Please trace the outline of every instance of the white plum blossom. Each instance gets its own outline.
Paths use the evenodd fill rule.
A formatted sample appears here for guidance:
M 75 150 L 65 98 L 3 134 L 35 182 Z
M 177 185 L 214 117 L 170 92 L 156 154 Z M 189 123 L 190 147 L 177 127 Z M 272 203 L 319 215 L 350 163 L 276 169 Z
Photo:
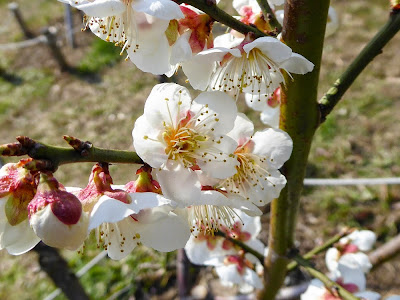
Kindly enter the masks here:
M 129 193 L 132 199 L 132 203 L 125 203 L 103 195 L 93 208 L 89 226 L 89 230 L 96 229 L 98 242 L 103 243 L 104 247 L 107 251 L 110 258 L 115 259 L 121 259 L 125 257 L 138 245 L 142 244 L 158 251 L 166 252 L 175 250 L 184 246 L 189 237 L 190 233 L 188 225 L 184 219 L 172 212 L 172 208 L 173 202 L 155 193 L 147 192 Z
M 235 284 L 240 287 L 241 291 L 249 291 L 249 287 L 258 289 L 262 289 L 263 285 L 255 267 L 260 264 L 257 259 L 252 255 L 244 252 L 241 248 L 229 240 L 217 235 L 210 234 L 206 228 L 200 229 L 205 225 L 199 225 L 194 229 L 195 233 L 191 236 L 185 247 L 186 254 L 191 262 L 195 264 L 202 265 L 214 266 L 217 274 L 220 278 L 222 284 L 229 286 Z M 256 238 L 261 229 L 260 217 L 250 217 L 239 210 L 235 210 L 238 218 L 231 229 L 222 226 L 221 230 L 226 236 L 244 243 L 259 253 L 264 253 L 265 246 Z
M 370 291 L 366 290 L 366 283 L 365 274 L 361 270 L 349 268 L 344 265 L 339 265 L 339 271 L 338 275 L 332 279 L 339 285 L 343 288 L 352 293 L 357 297 L 367 300 L 380 300 L 380 294 Z M 313 279 L 305 293 L 302 294 L 300 298 L 302 300 L 338 300 L 343 299 L 339 296 L 332 290 L 327 289 L 321 281 L 317 279 Z
M 372 231 L 366 230 L 356 230 L 348 235 L 340 239 L 338 243 L 333 247 L 329 248 L 326 254 L 325 258 L 326 264 L 330 272 L 334 274 L 337 272 L 338 266 L 341 263 L 353 268 L 361 269 L 365 273 L 369 272 L 372 266 L 369 260 L 367 255 L 362 252 L 371 250 L 376 240 L 376 235 Z
M 194 56 L 191 61 L 183 66 L 183 70 L 192 86 L 197 89 L 204 90 L 208 89 L 213 90 L 220 90 L 226 92 L 232 92 L 237 98 L 240 92 L 245 92 L 253 94 L 272 94 L 279 85 L 285 81 L 282 70 L 288 73 L 305 74 L 313 70 L 314 64 L 299 54 L 292 52 L 291 48 L 287 46 L 276 38 L 268 37 L 261 37 L 254 40 L 248 36 L 233 48 L 217 47 L 203 51 Z
M 86 26 L 96 35 L 106 41 L 111 42 L 122 48 L 121 54 L 125 49 L 129 57 L 136 66 L 143 71 L 155 74 L 163 74 L 169 71 L 171 67 L 169 61 L 169 44 L 165 32 L 167 30 L 170 20 L 183 18 L 184 16 L 178 4 L 171 0 L 95 0 L 91 1 L 85 0 L 59 0 L 81 10 L 86 14 L 85 18 Z
M 226 135 L 233 127 L 237 112 L 236 104 L 230 97 L 221 92 L 203 92 L 196 99 L 192 100 L 187 89 L 176 84 L 169 83 L 156 85 L 146 101 L 143 115 L 138 118 L 132 131 L 134 147 L 137 153 L 147 164 L 156 169 L 156 178 L 162 187 L 164 196 L 180 203 L 185 207 L 189 205 L 196 205 L 200 194 L 200 184 L 195 170 L 201 170 L 208 176 L 222 179 L 233 175 L 236 171 L 235 167 L 238 163 L 233 154 L 237 144 L 234 140 Z
M 20 255 L 32 249 L 40 240 L 30 226 L 28 218 L 28 213 L 27 206 L 34 196 L 36 191 L 36 186 L 33 174 L 23 167 L 32 159 L 28 159 L 15 163 L 9 163 L 3 166 L 0 170 L 0 250 L 5 249 L 12 255 Z
M 236 119 L 234 129 L 227 134 L 239 144 L 234 153 L 239 163 L 236 167 L 236 173 L 230 177 L 212 184 L 216 187 L 226 191 L 228 195 L 234 195 L 242 197 L 248 202 L 258 206 L 263 206 L 279 196 L 280 192 L 286 183 L 286 178 L 277 170 L 289 159 L 294 144 L 288 134 L 281 130 L 270 128 L 254 133 L 254 126 L 250 120 L 243 114 L 238 114 Z

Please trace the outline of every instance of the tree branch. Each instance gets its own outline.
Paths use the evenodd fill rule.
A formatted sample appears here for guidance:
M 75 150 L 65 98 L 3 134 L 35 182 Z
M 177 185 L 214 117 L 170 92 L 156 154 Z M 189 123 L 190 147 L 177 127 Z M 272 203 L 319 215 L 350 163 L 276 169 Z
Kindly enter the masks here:
M 185 3 L 191 5 L 196 8 L 199 9 L 210 16 L 217 21 L 235 30 L 244 34 L 250 33 L 250 32 L 254 33 L 256 38 L 267 35 L 255 27 L 247 25 L 238 20 L 234 18 L 223 10 L 217 7 L 217 5 L 211 0 L 178 0 L 177 2 L 180 4 Z
M 312 62 L 315 66 L 313 71 L 305 75 L 299 75 L 293 74 L 293 79 L 286 74 L 286 86 L 281 91 L 281 104 L 280 127 L 290 135 L 293 141 L 293 153 L 282 169 L 282 173 L 286 176 L 287 182 L 278 199 L 274 199 L 271 204 L 271 213 L 269 237 L 269 252 L 264 264 L 265 268 L 265 287 L 260 295 L 261 299 L 274 299 L 284 281 L 289 260 L 287 256 L 288 249 L 293 248 L 294 235 L 301 192 L 309 153 L 314 134 L 320 121 L 317 99 L 317 93 L 325 30 L 329 5 L 329 0 L 289 0 L 285 1 L 284 22 L 282 36 L 284 41 L 293 51 L 302 55 Z
M 400 234 L 395 237 L 372 252 L 368 255 L 370 261 L 374 268 L 400 254 Z
M 271 26 L 271 27 L 275 28 L 278 33 L 282 31 L 282 27 L 280 23 L 278 22 L 274 13 L 269 5 L 267 0 L 257 0 L 257 2 L 261 9 L 264 16 L 267 20 Z
M 391 40 L 400 29 L 400 11 L 398 10 L 392 12 L 387 22 L 368 44 L 364 48 L 342 75 L 338 78 L 334 84 L 319 101 L 321 114 L 321 123 L 325 121 L 327 116 L 333 109 L 358 76 L 373 59 L 382 52 L 382 48 Z
M 300 265 L 312 276 L 315 278 L 319 279 L 331 293 L 335 296 L 336 296 L 336 294 L 342 298 L 340 299 L 349 300 L 357 300 L 359 299 L 335 282 L 331 280 L 325 275 L 314 268 L 310 263 L 310 262 L 299 256 L 297 256 L 293 259 Z
M 317 247 L 316 247 L 302 256 L 304 260 L 308 260 L 314 257 L 315 255 L 324 251 L 331 247 L 333 247 L 331 246 L 340 240 L 340 239 L 349 234 L 354 230 L 352 229 L 345 229 L 333 237 L 331 238 L 323 244 Z M 287 267 L 287 271 L 290 271 L 296 268 L 298 265 L 297 261 L 292 261 L 294 262 L 289 263 Z
M 49 168 L 55 171 L 59 165 L 82 162 L 99 162 L 118 163 L 143 164 L 143 162 L 136 152 L 129 151 L 105 149 L 94 147 L 88 142 L 82 142 L 74 138 L 68 137 L 64 137 L 73 148 L 62 147 L 47 145 L 33 140 L 28 137 L 20 136 L 17 137 L 18 143 L 15 143 L 0 145 L 0 155 L 7 156 L 15 156 L 28 155 L 32 158 L 38 160 L 51 161 Z

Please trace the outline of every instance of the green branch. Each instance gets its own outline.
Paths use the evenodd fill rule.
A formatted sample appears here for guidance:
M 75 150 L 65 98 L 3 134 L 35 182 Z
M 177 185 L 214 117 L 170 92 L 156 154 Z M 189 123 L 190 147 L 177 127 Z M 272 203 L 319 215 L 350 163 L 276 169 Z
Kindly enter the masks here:
M 259 5 L 265 18 L 266 18 L 268 22 L 271 26 L 273 28 L 275 28 L 278 33 L 282 31 L 282 27 L 280 23 L 278 22 L 274 13 L 269 5 L 267 0 L 257 0 L 257 2 Z
M 285 16 L 282 34 L 283 40 L 293 51 L 302 55 L 316 65 L 313 71 L 304 75 L 292 74 L 293 78 L 285 74 L 286 86 L 281 89 L 281 104 L 280 127 L 290 135 L 293 141 L 293 153 L 281 170 L 286 177 L 287 182 L 278 199 L 274 199 L 271 204 L 271 214 L 269 232 L 269 252 L 265 262 L 265 288 L 260 295 L 261 299 L 274 299 L 285 278 L 289 261 L 287 254 L 289 249 L 293 248 L 295 230 L 300 199 L 307 162 L 312 140 L 320 120 L 317 99 L 318 86 L 323 44 L 329 4 L 329 0 L 286 0 L 285 5 Z
M 143 162 L 135 152 L 129 151 L 105 149 L 94 147 L 88 142 L 82 142 L 74 138 L 68 137 L 64 137 L 73 148 L 61 147 L 43 144 L 44 143 L 37 142 L 27 137 L 17 137 L 18 143 L 6 144 L 0 146 L 0 155 L 7 156 L 16 156 L 27 155 L 36 160 L 43 160 L 51 162 L 51 169 L 56 170 L 59 165 L 82 162 L 99 162 L 118 163 L 143 164 Z
M 311 265 L 309 261 L 306 260 L 302 257 L 298 256 L 294 258 L 296 262 L 300 265 L 313 277 L 319 279 L 332 294 L 334 296 L 340 296 L 341 299 L 348 300 L 357 300 L 360 298 L 358 298 L 348 291 L 335 282 L 331 280 L 325 275 L 317 270 Z
M 320 103 L 321 119 L 321 123 L 324 122 L 327 116 L 333 109 L 358 76 L 373 59 L 382 52 L 382 48 L 391 40 L 400 29 L 400 11 L 393 11 L 387 22 L 368 44 L 364 48 L 355 59 L 342 75 L 338 78 L 334 84 L 322 98 L 319 102 Z M 397 59 L 395 56 L 393 59 Z
M 340 240 L 340 239 L 349 234 L 354 230 L 352 229 L 346 229 L 344 230 L 333 237 L 320 246 L 316 247 L 302 256 L 304 260 L 308 260 L 314 257 L 315 255 L 320 253 L 326 250 L 331 247 L 333 247 L 331 246 Z M 299 265 L 296 261 L 292 261 L 294 262 L 289 263 L 287 267 L 287 271 L 290 271 L 294 269 Z
M 213 233 L 216 235 L 224 238 L 228 240 L 234 244 L 238 246 L 246 252 L 251 254 L 254 255 L 263 265 L 264 259 L 265 259 L 263 255 L 258 252 L 244 243 L 240 241 L 227 236 L 226 234 L 220 231 Z
M 250 32 L 254 33 L 256 38 L 267 35 L 255 27 L 247 25 L 238 20 L 234 18 L 223 10 L 217 7 L 217 5 L 211 0 L 178 0 L 177 2 L 180 4 L 185 3 L 191 5 L 207 14 L 217 21 L 235 30 L 244 34 L 250 33 Z

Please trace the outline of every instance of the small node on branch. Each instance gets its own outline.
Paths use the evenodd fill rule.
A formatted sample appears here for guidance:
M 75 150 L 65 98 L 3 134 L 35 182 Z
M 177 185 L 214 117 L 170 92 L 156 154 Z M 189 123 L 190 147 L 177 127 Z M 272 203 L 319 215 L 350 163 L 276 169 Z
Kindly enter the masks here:
M 22 147 L 26 148 L 28 152 L 31 148 L 32 148 L 37 144 L 34 140 L 26 136 L 20 136 L 16 137 L 17 141 L 22 145 Z
M 74 137 L 66 135 L 63 136 L 63 137 L 66 142 L 74 149 L 78 152 L 80 152 L 81 156 L 88 156 L 89 154 L 89 148 L 90 150 L 93 146 L 91 142 L 87 141 L 84 142 Z
M 0 155 L 3 156 L 19 156 L 26 155 L 28 151 L 26 150 L 28 149 L 24 148 L 22 144 L 18 142 L 14 143 L 12 143 L 0 145 Z
M 49 171 L 54 172 L 57 170 L 57 166 L 56 166 L 49 160 L 32 160 L 24 165 L 25 168 L 31 171 Z

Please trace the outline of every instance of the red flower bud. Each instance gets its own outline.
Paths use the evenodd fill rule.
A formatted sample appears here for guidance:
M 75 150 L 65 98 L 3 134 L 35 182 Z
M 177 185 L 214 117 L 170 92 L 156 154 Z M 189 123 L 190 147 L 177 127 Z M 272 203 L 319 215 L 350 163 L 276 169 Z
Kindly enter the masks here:
M 58 182 L 51 174 L 41 173 L 37 193 L 28 206 L 30 224 L 37 235 L 49 246 L 69 249 L 74 250 L 80 247 L 85 239 L 87 234 L 88 222 L 88 215 L 82 211 L 82 205 L 77 197 L 61 188 Z

